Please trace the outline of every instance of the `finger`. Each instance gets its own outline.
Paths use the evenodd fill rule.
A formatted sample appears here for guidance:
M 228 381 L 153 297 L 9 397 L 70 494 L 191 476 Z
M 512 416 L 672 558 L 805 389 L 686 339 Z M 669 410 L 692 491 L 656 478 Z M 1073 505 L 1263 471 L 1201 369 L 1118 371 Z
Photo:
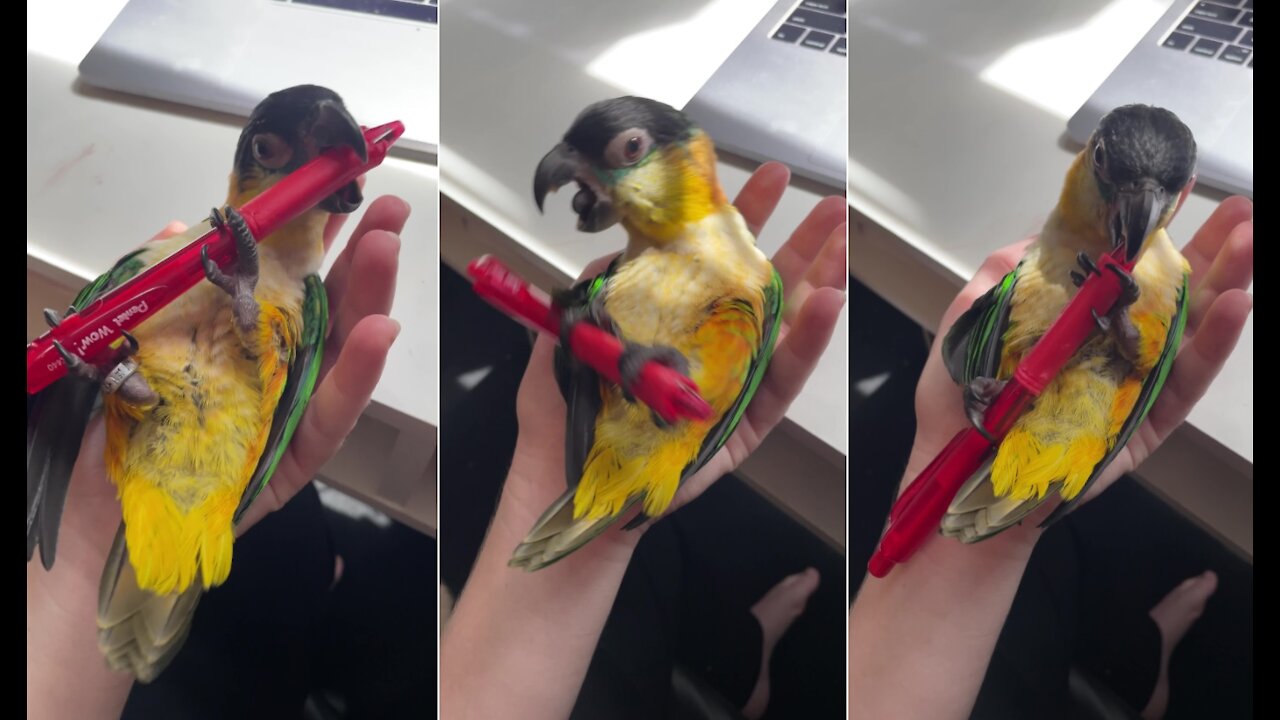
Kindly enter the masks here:
M 752 174 L 735 199 L 733 204 L 739 211 L 753 236 L 757 236 L 775 209 L 785 190 L 791 175 L 789 168 L 780 162 L 768 162 L 761 166 Z
M 327 221 L 323 234 L 323 239 L 325 251 L 328 251 L 349 216 L 348 214 L 332 214 Z M 361 175 L 356 180 L 358 188 L 362 191 L 365 185 L 365 176 Z
M 339 353 L 352 330 L 363 318 L 372 315 L 389 315 L 394 300 L 398 270 L 398 257 L 402 241 L 397 235 L 383 230 L 374 230 L 364 235 L 350 263 L 350 282 L 342 296 L 336 300 L 330 296 L 331 305 L 334 309 L 333 329 L 329 341 Z
M 297 493 L 338 450 L 369 402 L 380 377 L 390 348 L 401 330 L 398 323 L 384 316 L 371 316 L 363 319 L 352 331 L 331 371 L 321 381 L 268 488 L 272 490 L 277 507 Z M 272 509 L 267 503 L 254 503 L 241 526 L 247 527 Z
M 1253 278 L 1253 221 L 1245 221 L 1230 230 L 1209 267 L 1201 273 L 1199 283 L 1192 285 L 1187 332 L 1194 335 L 1205 312 L 1212 306 L 1219 295 L 1231 289 L 1247 290 Z
M 1209 267 L 1230 232 L 1240 224 L 1253 218 L 1253 204 L 1249 199 L 1241 196 L 1233 196 L 1223 201 L 1197 231 L 1191 240 L 1183 249 L 1183 254 L 1192 266 L 1192 275 L 1193 287 L 1197 284 L 1199 275 Z
M 1252 307 L 1252 297 L 1241 289 L 1230 289 L 1219 296 L 1206 313 L 1200 331 L 1184 345 L 1177 357 L 1163 389 L 1149 416 L 1149 422 L 1160 438 L 1165 437 L 1185 419 L 1194 405 L 1203 395 L 1220 371 L 1236 345 Z
M 176 220 L 169 223 L 158 233 L 147 241 L 150 242 L 166 239 L 185 232 L 189 227 L 185 224 Z
M 787 297 L 784 306 L 784 320 L 788 323 L 793 322 L 797 313 L 796 309 L 803 307 L 809 296 L 816 288 L 827 287 L 843 291 L 847 283 L 848 267 L 846 255 L 847 237 L 847 226 L 841 222 L 828 236 L 822 247 L 818 256 L 798 284 L 793 288 L 783 287 Z
M 822 199 L 810 212 L 774 256 L 772 262 L 782 278 L 785 288 L 799 281 L 820 253 L 824 243 L 835 227 L 846 221 L 846 206 L 844 198 L 835 196 Z
M 410 207 L 405 201 L 395 196 L 380 196 L 372 202 L 341 253 L 335 261 L 326 277 L 325 284 L 331 298 L 335 304 L 343 295 L 350 272 L 351 261 L 364 237 L 374 230 L 382 230 L 400 235 L 410 214 Z
M 777 345 L 765 376 L 747 411 L 751 427 L 762 429 L 760 437 L 782 419 L 791 403 L 799 393 L 828 345 L 845 300 L 844 293 L 833 288 L 820 288 L 813 291 L 801 308 L 796 320 L 785 337 Z

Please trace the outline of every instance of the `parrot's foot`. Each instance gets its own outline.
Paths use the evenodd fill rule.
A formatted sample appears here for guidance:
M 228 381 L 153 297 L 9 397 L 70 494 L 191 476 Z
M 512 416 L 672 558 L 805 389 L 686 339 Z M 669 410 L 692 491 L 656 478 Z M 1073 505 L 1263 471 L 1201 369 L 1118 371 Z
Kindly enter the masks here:
M 631 402 L 637 402 L 632 390 L 645 364 L 654 361 L 671 368 L 687 376 L 689 372 L 689 364 L 684 355 L 674 348 L 663 345 L 644 345 L 624 342 L 624 350 L 618 361 L 618 366 L 624 397 Z M 653 420 L 658 427 L 664 428 L 670 425 L 655 413 L 651 413 Z
M 1128 307 L 1117 302 L 1116 307 L 1111 311 L 1109 321 L 1110 331 L 1115 341 L 1118 350 L 1122 356 L 1131 363 L 1136 364 L 1139 358 L 1141 336 L 1128 311 Z
M 1087 252 L 1081 251 L 1077 256 L 1077 262 L 1083 270 L 1083 273 L 1072 271 L 1070 275 L 1073 282 L 1079 288 L 1089 276 L 1099 272 L 1099 268 Z
M 989 441 L 994 444 L 996 440 L 986 429 L 984 423 L 984 416 L 990 404 L 1003 389 L 1008 381 L 980 377 L 974 379 L 965 387 L 963 395 L 966 414 L 970 421 L 981 434 Z
M 207 279 L 232 297 L 234 314 L 239 329 L 245 333 L 253 331 L 257 326 L 259 315 L 259 307 L 254 295 L 259 275 L 258 251 L 257 244 L 243 217 L 235 208 L 227 207 L 225 213 L 216 208 L 211 211 L 210 220 L 214 228 L 229 227 L 235 240 L 237 253 L 237 267 L 232 275 L 225 274 L 208 256 L 207 246 L 201 250 L 201 260 Z
M 54 328 L 58 327 L 66 316 L 75 312 L 75 307 L 69 307 L 64 314 L 60 314 L 49 308 L 43 309 L 43 318 L 50 328 Z
M 1140 288 L 1131 274 L 1116 264 L 1108 265 L 1108 269 L 1117 275 L 1122 287 L 1122 291 L 1117 303 L 1116 307 L 1120 308 L 1127 307 L 1136 302 L 1140 295 Z
M 127 403 L 137 406 L 150 406 L 158 401 L 158 396 L 138 371 L 138 362 L 131 357 L 136 353 L 139 346 L 137 339 L 127 331 L 121 330 L 124 342 L 112 361 L 111 370 L 104 372 L 103 368 L 88 363 L 78 356 L 71 353 L 58 341 L 54 341 L 55 347 L 61 356 L 70 376 L 76 377 L 100 384 L 103 394 L 116 394 Z

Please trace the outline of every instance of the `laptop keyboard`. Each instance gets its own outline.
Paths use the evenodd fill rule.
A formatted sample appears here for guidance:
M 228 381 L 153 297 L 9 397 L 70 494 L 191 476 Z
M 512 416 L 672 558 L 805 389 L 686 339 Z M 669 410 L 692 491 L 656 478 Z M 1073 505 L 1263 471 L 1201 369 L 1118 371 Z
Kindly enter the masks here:
M 830 53 L 841 56 L 847 56 L 847 0 L 802 0 L 796 4 L 783 22 L 771 35 L 773 39 L 817 51 Z
M 438 0 L 274 0 L 278 2 L 287 2 L 292 4 L 336 9 L 433 24 L 438 24 Z
M 1189 11 L 1174 27 L 1162 43 L 1165 48 L 1253 68 L 1253 0 L 1214 0 L 1194 2 Z

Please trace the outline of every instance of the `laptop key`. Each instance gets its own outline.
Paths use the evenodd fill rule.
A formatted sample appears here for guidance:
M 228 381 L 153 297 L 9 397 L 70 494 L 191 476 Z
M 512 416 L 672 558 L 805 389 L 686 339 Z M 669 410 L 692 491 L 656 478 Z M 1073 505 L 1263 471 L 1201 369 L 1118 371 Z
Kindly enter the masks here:
M 1249 28 L 1253 27 L 1253 12 L 1246 12 L 1240 19 L 1237 24 Z
M 1180 50 L 1186 49 L 1194 39 L 1192 35 L 1176 32 L 1172 32 L 1163 43 L 1164 47 Z
M 809 10 L 797 9 L 786 22 L 793 24 L 804 26 L 836 35 L 846 35 L 846 19 Z
M 1240 28 L 1200 18 L 1187 17 L 1177 26 L 1179 31 L 1190 33 L 1217 40 L 1232 42 L 1236 40 L 1242 32 Z
M 792 43 L 796 42 L 805 32 L 804 28 L 791 25 L 784 24 L 773 34 L 772 38 L 782 41 Z
M 831 48 L 830 52 L 843 56 L 847 56 L 847 38 L 842 37 Z
M 1191 15 L 1198 17 L 1224 22 L 1233 22 L 1240 16 L 1241 12 L 1239 9 L 1227 7 L 1213 2 L 1198 2 L 1195 7 L 1191 10 Z
M 805 37 L 801 43 L 803 46 L 819 50 L 825 50 L 834 38 L 835 36 L 828 33 L 815 30 L 811 30 Z
M 1237 64 L 1243 64 L 1249 58 L 1250 52 L 1248 49 L 1236 46 L 1228 46 L 1221 54 L 1218 59 Z
M 1224 44 L 1217 41 L 1206 39 L 1199 39 L 1191 49 L 1191 53 L 1201 55 L 1207 57 L 1215 57 Z
M 816 10 L 841 15 L 847 15 L 847 0 L 803 0 L 800 5 L 803 8 Z
M 1242 45 L 1251 48 L 1253 47 L 1253 33 L 1250 29 L 1250 31 L 1246 32 L 1239 42 Z

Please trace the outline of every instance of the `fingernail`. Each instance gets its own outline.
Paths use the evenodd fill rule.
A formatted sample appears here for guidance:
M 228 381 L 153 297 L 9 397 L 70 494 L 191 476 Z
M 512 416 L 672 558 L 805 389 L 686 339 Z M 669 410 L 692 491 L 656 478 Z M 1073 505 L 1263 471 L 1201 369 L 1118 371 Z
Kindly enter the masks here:
M 389 318 L 394 327 L 394 334 L 392 339 L 394 343 L 394 341 L 399 335 L 401 331 L 402 327 L 401 323 L 394 319 Z

